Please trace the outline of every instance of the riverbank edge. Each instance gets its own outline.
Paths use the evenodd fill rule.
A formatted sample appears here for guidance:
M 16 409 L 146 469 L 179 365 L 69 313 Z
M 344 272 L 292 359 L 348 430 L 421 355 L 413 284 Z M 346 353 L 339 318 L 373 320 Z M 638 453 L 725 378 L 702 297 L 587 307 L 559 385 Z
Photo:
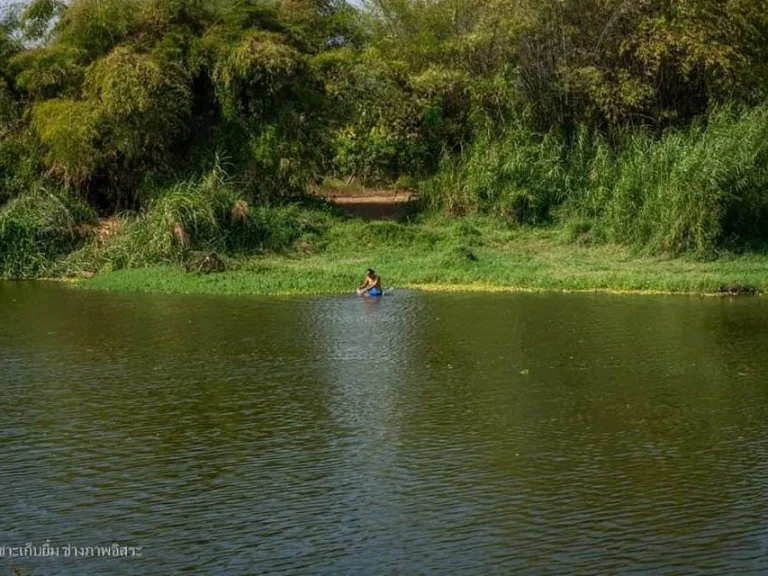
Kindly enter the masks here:
M 602 294 L 624 296 L 679 296 L 717 298 L 734 297 L 738 296 L 761 297 L 765 294 L 760 291 L 747 294 L 733 294 L 722 291 L 687 291 L 640 289 L 587 288 L 534 288 L 479 285 L 443 285 L 416 284 L 405 287 L 409 289 L 424 292 L 457 293 L 519 293 L 542 294 L 550 293 L 559 294 Z
M 78 289 L 151 293 L 250 296 L 299 296 L 352 294 L 362 279 L 363 271 L 372 267 L 382 275 L 384 286 L 426 292 L 469 292 L 594 293 L 642 295 L 727 296 L 768 293 L 768 252 L 724 252 L 708 258 L 691 254 L 678 256 L 641 254 L 623 245 L 566 241 L 562 228 L 534 229 L 512 228 L 493 219 L 479 219 L 458 222 L 430 221 L 414 224 L 385 222 L 367 223 L 355 220 L 338 223 L 286 250 L 245 255 L 220 255 L 221 272 L 202 273 L 188 272 L 178 263 L 125 266 L 113 261 L 109 250 L 76 252 L 50 267 L 56 280 Z
M 483 294 L 601 294 L 619 296 L 669 296 L 715 298 L 726 298 L 741 297 L 762 298 L 767 293 L 759 290 L 753 293 L 735 294 L 724 291 L 694 291 L 638 289 L 588 288 L 534 288 L 518 286 L 508 286 L 485 284 L 447 284 L 437 283 L 429 284 L 417 283 L 400 286 L 389 286 L 389 290 L 405 290 L 428 293 Z M 42 283 L 60 284 L 70 288 L 90 290 L 100 292 L 116 292 L 173 295 L 238 296 L 293 298 L 294 297 L 355 295 L 352 291 L 332 290 L 325 291 L 309 290 L 300 290 L 278 291 L 266 293 L 257 291 L 251 292 L 244 291 L 239 293 L 225 292 L 217 293 L 208 291 L 148 289 L 125 287 L 93 286 L 88 283 L 94 278 L 54 278 L 18 279 L 0 278 L 1 283 Z
M 194 285 L 202 278 L 215 278 L 215 275 L 201 276 L 191 274 L 188 283 L 168 285 L 126 281 L 126 276 L 136 271 L 127 270 L 100 274 L 90 278 L 47 278 L 35 280 L 41 282 L 60 283 L 70 288 L 96 291 L 175 295 L 276 297 L 284 298 L 289 297 L 333 296 L 354 295 L 354 290 L 335 289 L 295 288 L 280 290 L 247 289 L 235 290 L 229 289 L 217 290 L 210 285 L 203 288 Z M 460 283 L 440 282 L 392 284 L 388 289 L 413 291 L 427 293 L 453 293 L 518 294 L 522 293 L 535 294 L 602 294 L 620 296 L 676 296 L 714 298 L 748 297 L 761 298 L 768 292 L 757 289 L 753 292 L 735 293 L 724 290 L 697 290 L 693 289 L 667 290 L 650 288 L 626 289 L 618 287 L 581 287 L 573 286 L 541 287 L 495 284 L 491 282 Z M 165 278 L 169 270 L 164 267 L 139 269 L 145 274 L 158 274 Z

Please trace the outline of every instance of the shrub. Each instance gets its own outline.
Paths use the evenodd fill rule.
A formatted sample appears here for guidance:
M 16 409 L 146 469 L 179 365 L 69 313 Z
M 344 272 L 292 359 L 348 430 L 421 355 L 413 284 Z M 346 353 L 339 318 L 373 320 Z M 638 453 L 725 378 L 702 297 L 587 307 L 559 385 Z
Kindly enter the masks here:
M 108 269 L 133 268 L 162 263 L 180 264 L 192 253 L 202 251 L 214 251 L 224 255 L 232 255 L 290 248 L 300 238 L 315 231 L 308 219 L 302 217 L 297 207 L 285 206 L 252 206 L 240 197 L 235 187 L 218 167 L 202 179 L 176 185 L 159 193 L 139 216 L 123 216 L 115 234 L 105 238 L 96 237 L 79 253 L 72 256 L 65 266 L 69 269 L 86 269 L 92 272 Z
M 89 225 L 95 221 L 95 213 L 87 206 L 78 200 L 64 194 L 56 194 L 43 191 L 29 193 L 12 200 L 0 211 L 0 274 L 9 278 L 28 278 L 50 274 L 54 269 L 56 260 L 69 253 L 78 247 L 89 232 Z

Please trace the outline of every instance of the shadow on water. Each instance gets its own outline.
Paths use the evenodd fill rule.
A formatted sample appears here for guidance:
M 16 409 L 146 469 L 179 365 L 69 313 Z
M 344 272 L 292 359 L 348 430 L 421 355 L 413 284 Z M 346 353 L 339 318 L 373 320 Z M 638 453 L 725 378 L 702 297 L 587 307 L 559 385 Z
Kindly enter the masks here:
M 142 559 L 26 559 L 12 562 L 45 575 L 96 573 L 147 574 L 192 573 L 434 574 L 519 573 L 764 573 L 768 568 L 768 467 L 765 463 L 768 444 L 768 305 L 761 300 L 549 295 L 423 295 L 399 291 L 385 298 L 229 299 L 83 293 L 56 286 L 0 284 L 0 375 L 5 400 L 0 422 L 3 451 L 0 544 L 108 545 L 114 542 L 145 547 Z

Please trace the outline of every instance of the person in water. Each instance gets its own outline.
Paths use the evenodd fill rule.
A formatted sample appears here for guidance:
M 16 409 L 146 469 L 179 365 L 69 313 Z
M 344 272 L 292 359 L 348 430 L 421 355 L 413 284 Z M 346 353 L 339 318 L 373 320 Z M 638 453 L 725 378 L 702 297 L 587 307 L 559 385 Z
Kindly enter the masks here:
M 357 290 L 358 294 L 370 296 L 382 296 L 381 282 L 380 278 L 373 269 L 368 269 L 366 272 L 366 276 L 363 284 Z

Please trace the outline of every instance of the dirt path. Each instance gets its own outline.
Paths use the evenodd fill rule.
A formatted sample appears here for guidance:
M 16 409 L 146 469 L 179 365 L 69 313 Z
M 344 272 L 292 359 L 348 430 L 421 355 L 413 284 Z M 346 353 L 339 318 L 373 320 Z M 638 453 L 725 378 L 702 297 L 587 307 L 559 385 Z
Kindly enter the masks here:
M 338 192 L 323 191 L 321 195 L 332 202 L 341 206 L 350 213 L 366 220 L 396 219 L 406 215 L 409 204 L 417 197 L 413 191 L 401 189 L 364 189 L 359 191 L 351 192 L 346 191 Z

